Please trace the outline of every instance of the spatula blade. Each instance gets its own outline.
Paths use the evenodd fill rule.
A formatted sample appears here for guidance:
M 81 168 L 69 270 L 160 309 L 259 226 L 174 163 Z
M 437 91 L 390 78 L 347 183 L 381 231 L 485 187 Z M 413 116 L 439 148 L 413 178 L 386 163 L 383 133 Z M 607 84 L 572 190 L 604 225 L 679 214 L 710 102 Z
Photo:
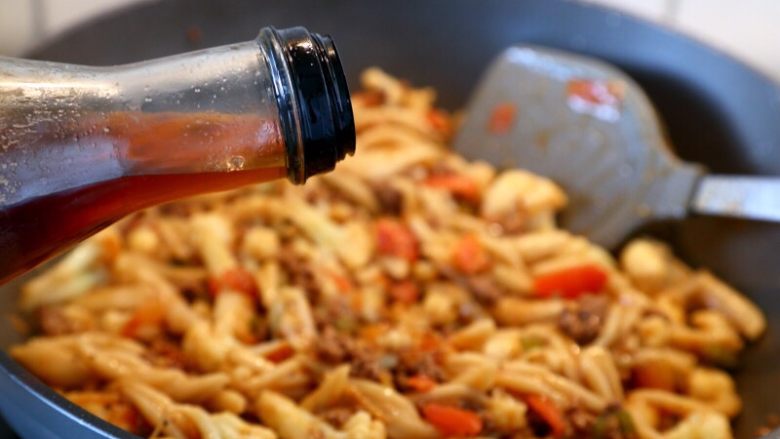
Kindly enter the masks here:
M 567 191 L 570 201 L 561 218 L 562 226 L 609 248 L 617 246 L 634 230 L 651 219 L 684 217 L 694 187 L 702 172 L 700 168 L 682 162 L 671 153 L 662 134 L 657 117 L 648 99 L 638 85 L 625 74 L 610 65 L 585 57 L 545 48 L 517 45 L 506 50 L 492 64 L 478 86 L 467 109 L 466 117 L 455 141 L 455 149 L 468 158 L 485 160 L 500 167 L 520 167 L 551 178 Z

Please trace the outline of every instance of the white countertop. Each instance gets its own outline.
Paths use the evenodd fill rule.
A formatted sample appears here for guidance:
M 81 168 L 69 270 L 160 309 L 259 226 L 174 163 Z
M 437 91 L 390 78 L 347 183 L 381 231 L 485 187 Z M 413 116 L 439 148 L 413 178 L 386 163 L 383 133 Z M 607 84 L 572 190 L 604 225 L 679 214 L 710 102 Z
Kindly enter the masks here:
M 606 5 L 665 24 L 703 40 L 743 60 L 770 75 L 780 80 L 780 0 L 580 0 Z M 21 54 L 85 20 L 129 4 L 153 0 L 0 0 L 0 54 L 13 56 Z

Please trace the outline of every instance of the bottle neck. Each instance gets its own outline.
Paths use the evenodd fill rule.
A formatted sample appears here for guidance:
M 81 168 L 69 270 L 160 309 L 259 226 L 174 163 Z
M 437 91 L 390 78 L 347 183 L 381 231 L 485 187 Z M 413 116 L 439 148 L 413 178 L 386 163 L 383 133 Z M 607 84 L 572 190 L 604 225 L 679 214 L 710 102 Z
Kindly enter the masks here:
M 288 178 L 295 183 L 304 183 L 310 176 L 334 169 L 336 163 L 355 151 L 355 128 L 350 98 L 346 81 L 334 43 L 329 36 L 311 33 L 300 27 L 281 30 L 266 28 L 261 30 L 257 42 L 266 56 L 274 85 L 284 141 L 287 147 L 288 167 Z

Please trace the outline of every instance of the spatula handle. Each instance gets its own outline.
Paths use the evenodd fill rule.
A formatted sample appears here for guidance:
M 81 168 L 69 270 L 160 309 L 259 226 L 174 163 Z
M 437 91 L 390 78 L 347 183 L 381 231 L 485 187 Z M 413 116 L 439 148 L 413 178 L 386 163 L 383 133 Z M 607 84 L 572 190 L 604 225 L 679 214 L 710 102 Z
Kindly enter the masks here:
M 703 214 L 780 222 L 780 178 L 752 176 L 709 175 L 702 177 L 691 201 L 691 210 L 697 213 Z

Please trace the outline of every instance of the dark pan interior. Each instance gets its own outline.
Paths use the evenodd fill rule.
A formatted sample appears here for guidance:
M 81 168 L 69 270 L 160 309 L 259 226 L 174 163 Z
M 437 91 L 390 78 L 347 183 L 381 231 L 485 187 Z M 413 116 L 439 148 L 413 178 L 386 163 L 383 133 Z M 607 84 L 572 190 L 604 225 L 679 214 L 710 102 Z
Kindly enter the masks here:
M 314 31 L 331 33 L 340 49 L 342 59 L 353 86 L 361 70 L 374 64 L 418 84 L 437 87 L 442 104 L 453 109 L 463 105 L 485 64 L 504 47 L 521 41 L 599 56 L 618 65 L 639 81 L 656 104 L 680 157 L 705 164 L 714 172 L 780 175 L 780 88 L 770 80 L 706 46 L 659 27 L 597 7 L 561 0 L 439 0 L 398 4 L 381 0 L 343 1 L 294 0 L 278 1 L 169 0 L 136 6 L 82 26 L 30 55 L 39 59 L 100 65 L 128 62 L 253 38 L 260 27 L 270 24 L 280 27 L 303 24 Z M 767 335 L 747 352 L 736 374 L 745 409 L 736 424 L 738 438 L 749 438 L 769 413 L 780 412 L 780 265 L 775 252 L 780 246 L 780 226 L 710 218 L 692 218 L 682 223 L 659 225 L 648 231 L 665 237 L 689 264 L 706 266 L 747 293 L 766 313 L 771 326 Z M 6 311 L 13 309 L 13 285 L 0 288 L 0 302 Z M 0 345 L 6 346 L 15 339 L 9 327 L 0 327 Z M 200 29 L 203 38 L 197 43 L 187 40 L 187 29 Z

